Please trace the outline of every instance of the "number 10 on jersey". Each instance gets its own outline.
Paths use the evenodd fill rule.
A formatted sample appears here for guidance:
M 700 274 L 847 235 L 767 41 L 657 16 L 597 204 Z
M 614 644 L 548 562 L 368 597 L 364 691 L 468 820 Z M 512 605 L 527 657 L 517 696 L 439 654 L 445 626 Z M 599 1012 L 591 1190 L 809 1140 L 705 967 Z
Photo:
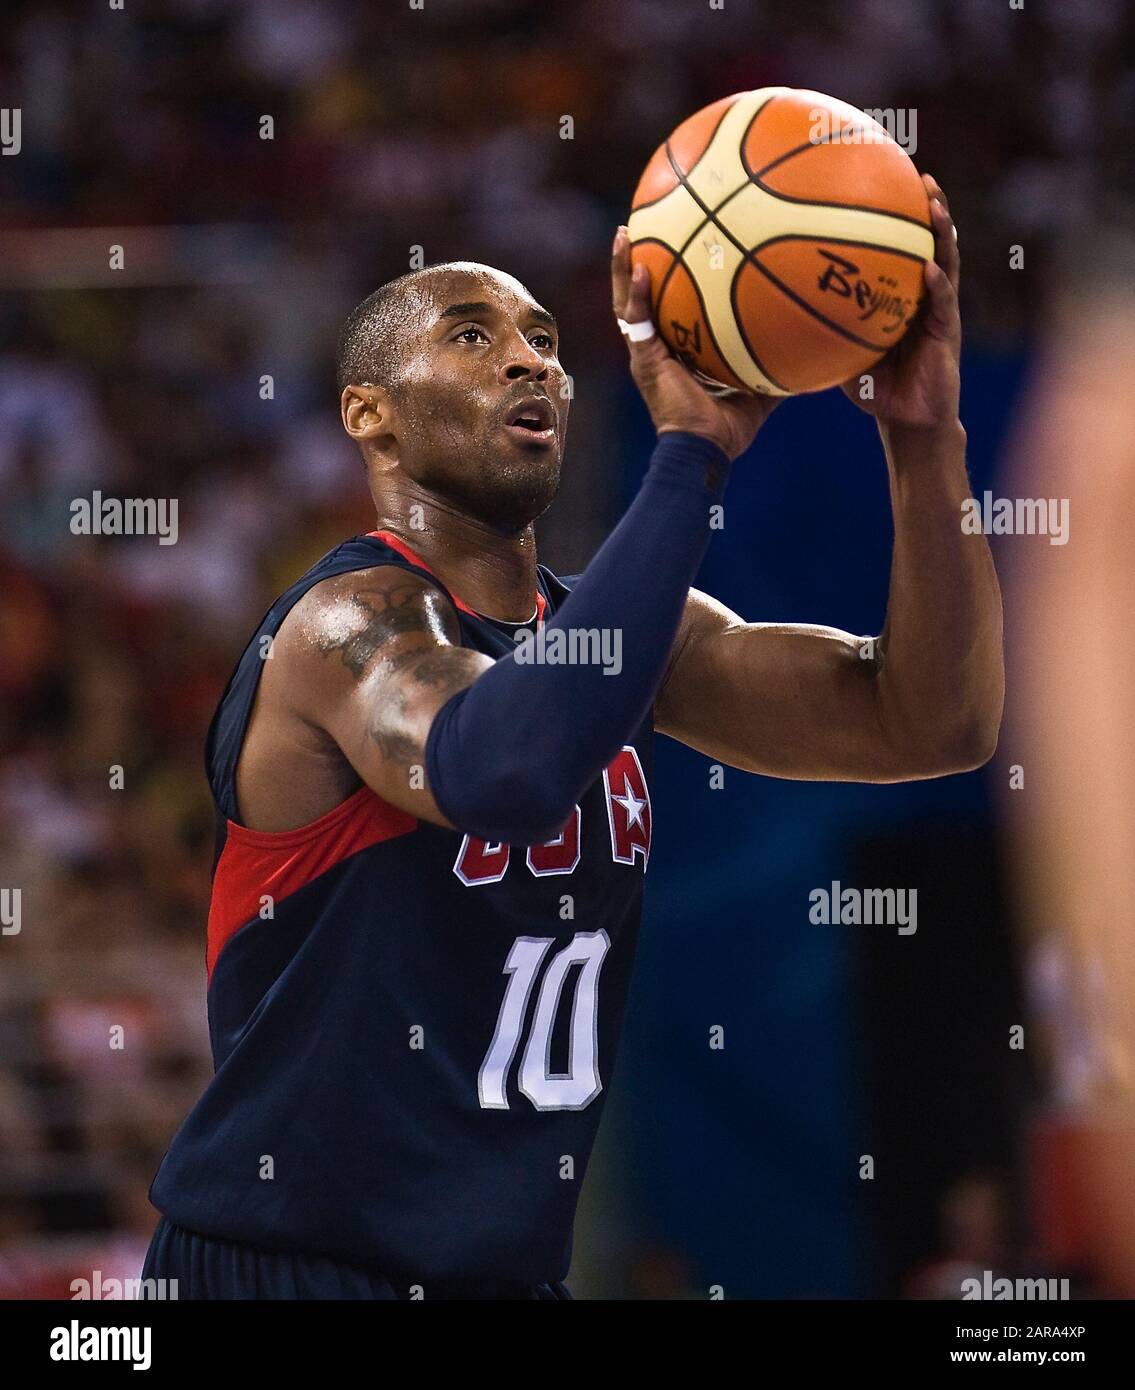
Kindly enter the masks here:
M 577 933 L 569 944 L 551 956 L 543 975 L 517 1075 L 517 1088 L 537 1110 L 582 1110 L 603 1090 L 598 1065 L 598 989 L 600 970 L 611 943 L 605 930 L 592 933 Z M 533 988 L 554 938 L 518 937 L 511 948 L 502 971 L 508 979 L 494 1034 L 478 1075 L 479 1104 L 486 1109 L 508 1109 L 507 1079 L 517 1054 Z M 550 1072 L 553 1029 L 561 1008 L 566 978 L 572 966 L 579 966 L 572 999 L 568 1038 L 568 1071 L 562 1074 Z

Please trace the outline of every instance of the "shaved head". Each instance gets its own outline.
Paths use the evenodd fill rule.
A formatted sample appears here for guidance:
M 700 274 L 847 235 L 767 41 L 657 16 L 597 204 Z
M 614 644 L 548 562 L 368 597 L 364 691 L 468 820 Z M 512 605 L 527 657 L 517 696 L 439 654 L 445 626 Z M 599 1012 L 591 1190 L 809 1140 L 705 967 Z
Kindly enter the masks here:
M 434 291 L 455 275 L 487 275 L 524 293 L 524 287 L 511 276 L 479 263 L 464 261 L 454 261 L 429 266 L 409 272 L 385 283 L 356 305 L 347 318 L 340 333 L 337 352 L 337 386 L 340 394 L 349 385 L 368 383 L 390 389 L 396 386 L 414 327 L 422 321 L 433 298 Z

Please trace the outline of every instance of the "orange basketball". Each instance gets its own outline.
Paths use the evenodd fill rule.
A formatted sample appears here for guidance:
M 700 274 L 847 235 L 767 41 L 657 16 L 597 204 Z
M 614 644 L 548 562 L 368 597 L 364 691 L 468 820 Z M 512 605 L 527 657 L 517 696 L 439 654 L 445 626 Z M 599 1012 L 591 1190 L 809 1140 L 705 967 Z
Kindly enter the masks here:
M 866 372 L 901 338 L 918 309 L 924 289 L 924 264 L 934 252 L 927 192 L 910 157 L 877 121 L 855 107 L 815 92 L 778 87 L 737 94 L 711 104 L 682 123 L 652 157 L 636 189 L 628 225 L 634 261 L 650 271 L 653 317 L 665 341 L 693 369 L 714 383 L 775 396 L 822 390 Z

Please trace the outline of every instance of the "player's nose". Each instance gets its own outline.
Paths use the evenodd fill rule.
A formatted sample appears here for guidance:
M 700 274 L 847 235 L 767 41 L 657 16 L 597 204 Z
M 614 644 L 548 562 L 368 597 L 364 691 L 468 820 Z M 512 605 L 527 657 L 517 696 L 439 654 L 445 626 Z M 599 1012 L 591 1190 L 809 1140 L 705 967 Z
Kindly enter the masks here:
M 518 332 L 510 342 L 498 374 L 502 383 L 521 379 L 544 380 L 548 372 L 547 360 Z

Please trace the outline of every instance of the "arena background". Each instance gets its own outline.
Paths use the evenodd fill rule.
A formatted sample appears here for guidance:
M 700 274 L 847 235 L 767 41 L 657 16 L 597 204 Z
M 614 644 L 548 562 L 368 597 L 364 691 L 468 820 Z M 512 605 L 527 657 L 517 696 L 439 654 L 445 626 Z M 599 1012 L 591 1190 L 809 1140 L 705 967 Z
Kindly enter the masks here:
M 539 528 L 542 560 L 564 573 L 583 567 L 638 484 L 652 441 L 610 314 L 606 253 L 643 164 L 669 130 L 697 107 L 732 91 L 772 84 L 815 88 L 864 107 L 917 113 L 915 161 L 947 190 L 963 248 L 963 410 L 974 491 L 998 487 L 1043 315 L 1054 243 L 1091 210 L 1131 132 L 1132 11 L 1121 4 L 907 0 L 621 1 L 425 0 L 424 7 L 356 0 L 186 0 L 87 10 L 41 0 L 6 7 L 0 56 L 2 102 L 22 112 L 20 153 L 0 159 L 0 739 L 0 883 L 22 890 L 22 931 L 0 937 L 0 1297 L 64 1296 L 77 1271 L 136 1274 L 155 1220 L 145 1191 L 168 1138 L 209 1075 L 202 961 L 213 824 L 200 760 L 204 728 L 238 651 L 272 596 L 334 542 L 372 524 L 359 461 L 339 426 L 332 366 L 334 336 L 348 308 L 412 257 L 480 259 L 517 274 L 558 316 L 575 395 L 563 493 Z M 1077 1098 L 1039 1047 L 1009 1048 L 1009 1028 L 1030 1019 L 1061 1028 L 1060 972 L 1042 912 L 1023 924 L 1007 889 L 1002 806 L 1017 753 L 1007 744 L 981 773 L 894 787 L 795 784 L 731 773 L 713 790 L 707 760 L 660 738 L 644 934 L 621 1059 L 577 1227 L 572 1286 L 577 1295 L 682 1298 L 719 1284 L 730 1297 L 951 1296 L 959 1267 L 1073 1275 L 1081 1292 L 1102 1291 L 1067 1209 L 1058 1151 Z M 835 391 L 782 406 L 735 477 L 700 583 L 750 619 L 807 620 L 873 633 L 883 622 L 891 536 L 885 470 L 874 426 Z M 808 891 L 833 881 L 918 888 L 918 932 L 808 923 Z M 71 535 L 69 502 L 92 493 L 179 499 L 178 543 Z M 1044 537 L 1005 537 L 994 548 L 1044 546 Z M 112 1025 L 125 1026 L 127 1047 L 107 1049 Z

